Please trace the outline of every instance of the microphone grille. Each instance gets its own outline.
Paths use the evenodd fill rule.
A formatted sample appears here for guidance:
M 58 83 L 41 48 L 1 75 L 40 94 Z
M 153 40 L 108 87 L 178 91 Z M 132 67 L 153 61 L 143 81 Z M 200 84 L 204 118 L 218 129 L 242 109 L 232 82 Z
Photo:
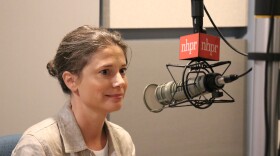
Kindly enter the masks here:
M 159 102 L 156 96 L 156 90 L 158 86 L 157 84 L 151 84 L 147 86 L 146 86 L 144 90 L 144 102 L 149 111 L 156 113 L 161 112 L 163 109 L 164 107 L 165 106 L 160 103 Z

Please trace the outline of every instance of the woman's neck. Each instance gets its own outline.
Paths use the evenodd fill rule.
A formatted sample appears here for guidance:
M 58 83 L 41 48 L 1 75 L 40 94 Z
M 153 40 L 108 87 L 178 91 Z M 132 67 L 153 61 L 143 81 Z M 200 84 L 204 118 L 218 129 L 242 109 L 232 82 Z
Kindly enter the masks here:
M 86 144 L 90 149 L 96 150 L 100 150 L 106 145 L 107 137 L 104 128 L 104 124 L 106 116 L 106 114 L 101 114 L 100 112 L 96 112 L 85 105 L 75 98 L 72 97 L 71 100 L 72 111 L 73 111 L 75 117 L 81 131 Z

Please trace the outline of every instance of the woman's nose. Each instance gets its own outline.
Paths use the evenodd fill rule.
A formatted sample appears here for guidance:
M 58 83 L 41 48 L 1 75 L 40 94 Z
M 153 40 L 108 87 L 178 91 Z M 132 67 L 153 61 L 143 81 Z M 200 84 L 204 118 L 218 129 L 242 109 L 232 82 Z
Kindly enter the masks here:
M 120 73 L 117 73 L 114 79 L 113 83 L 113 87 L 117 87 L 122 86 L 126 83 L 123 77 Z

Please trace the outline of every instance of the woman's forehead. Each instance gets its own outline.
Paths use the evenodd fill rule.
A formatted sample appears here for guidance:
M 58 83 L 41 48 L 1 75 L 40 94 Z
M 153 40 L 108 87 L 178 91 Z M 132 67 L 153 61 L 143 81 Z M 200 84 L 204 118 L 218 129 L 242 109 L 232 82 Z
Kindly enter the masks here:
M 106 64 L 115 62 L 119 62 L 123 64 L 126 64 L 126 60 L 125 55 L 123 51 L 120 47 L 116 46 L 108 46 L 108 47 L 101 49 L 100 50 L 96 52 L 92 55 L 89 63 L 93 63 Z

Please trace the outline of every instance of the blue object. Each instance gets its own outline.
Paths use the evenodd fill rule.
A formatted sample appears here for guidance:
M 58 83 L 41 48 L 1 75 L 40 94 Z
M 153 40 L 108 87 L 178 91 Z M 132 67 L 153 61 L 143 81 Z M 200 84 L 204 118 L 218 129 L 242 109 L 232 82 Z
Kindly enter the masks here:
M 21 136 L 21 134 L 12 134 L 14 135 L 1 136 L 0 139 L 0 156 L 11 156 L 11 154 L 13 150 L 18 142 Z

